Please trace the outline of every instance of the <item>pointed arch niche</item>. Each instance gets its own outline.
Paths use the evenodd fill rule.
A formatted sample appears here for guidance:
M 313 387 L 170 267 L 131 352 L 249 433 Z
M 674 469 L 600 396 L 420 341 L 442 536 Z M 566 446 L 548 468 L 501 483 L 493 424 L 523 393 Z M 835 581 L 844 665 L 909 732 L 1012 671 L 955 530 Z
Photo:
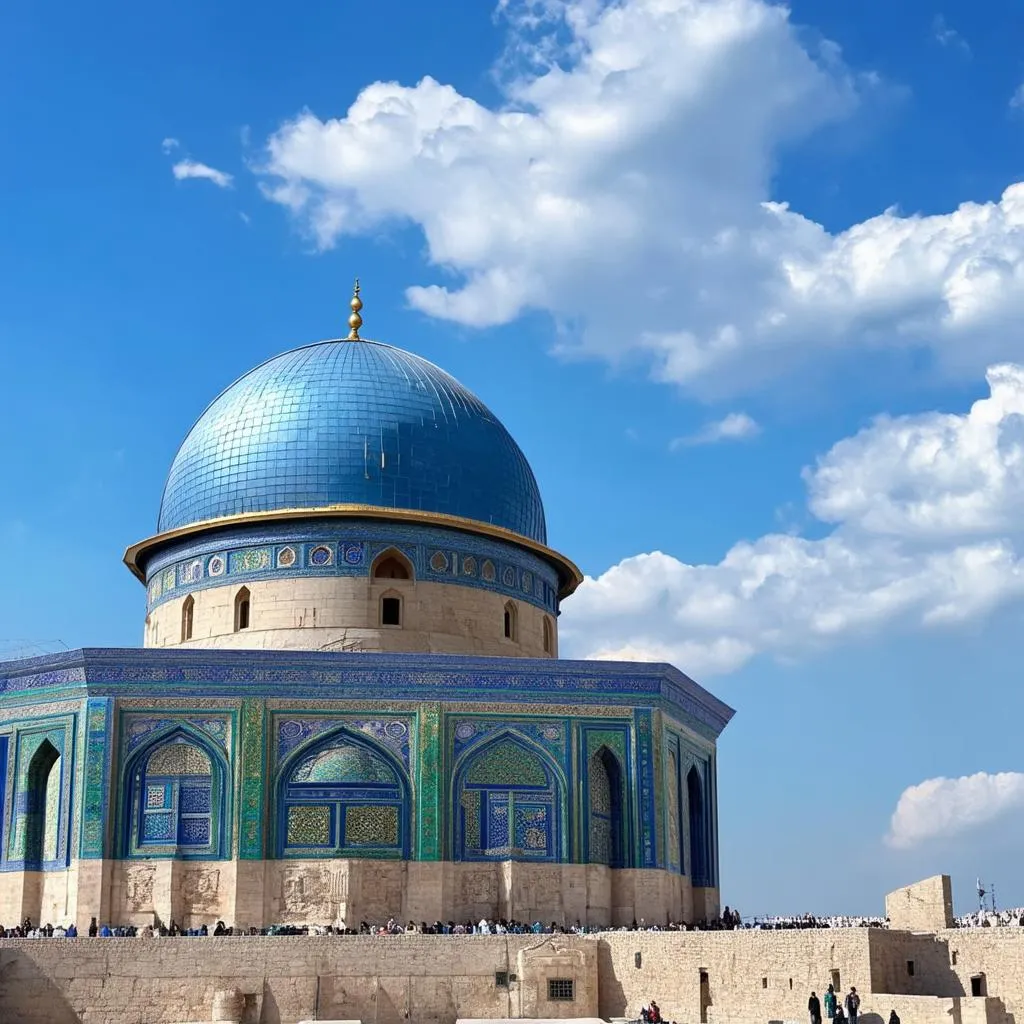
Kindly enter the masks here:
M 179 727 L 153 738 L 130 758 L 125 775 L 127 794 L 123 825 L 123 848 L 126 856 L 183 859 L 219 859 L 227 856 L 226 824 L 230 819 L 228 779 L 230 775 L 224 755 L 207 737 L 189 727 Z
M 455 832 L 453 845 L 456 860 L 515 860 L 559 862 L 563 858 L 563 834 L 562 811 L 565 799 L 564 781 L 549 754 L 516 732 L 505 732 L 479 744 L 463 755 L 454 777 Z
M 413 565 L 409 559 L 397 549 L 392 547 L 380 553 L 374 560 L 371 570 L 371 578 L 375 580 L 386 580 L 391 581 L 398 580 L 413 581 L 415 577 Z
M 44 738 L 31 756 L 24 780 L 24 819 L 15 826 L 15 856 L 21 854 L 26 870 L 42 870 L 43 866 L 58 860 L 61 821 L 63 809 L 61 805 L 62 759 L 61 753 L 50 739 Z
M 300 749 L 283 764 L 277 785 L 277 857 L 342 857 L 409 858 L 411 790 L 405 766 L 389 750 L 358 733 L 343 728 Z
M 591 755 L 587 769 L 587 794 L 589 819 L 588 842 L 588 859 L 590 863 L 603 864 L 613 868 L 624 867 L 624 856 L 623 773 L 617 757 L 607 746 L 602 746 Z
M 708 850 L 704 790 L 700 774 L 696 766 L 691 766 L 686 777 L 686 783 L 689 829 L 690 874 L 692 885 L 696 887 L 708 885 Z

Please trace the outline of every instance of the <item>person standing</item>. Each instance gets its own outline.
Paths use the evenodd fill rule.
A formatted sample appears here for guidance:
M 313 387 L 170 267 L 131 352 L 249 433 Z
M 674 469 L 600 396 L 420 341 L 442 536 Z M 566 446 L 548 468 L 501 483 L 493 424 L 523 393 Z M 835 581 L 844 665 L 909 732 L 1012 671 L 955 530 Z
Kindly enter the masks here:
M 860 999 L 855 987 L 851 987 L 844 1003 L 847 1018 L 851 1024 L 857 1024 L 858 1013 L 859 1011 Z
M 824 1006 L 826 1016 L 830 1022 L 835 1018 L 836 1013 L 837 1001 L 836 995 L 832 984 L 829 984 L 826 992 L 824 995 Z
M 810 1020 L 810 1024 L 822 1024 L 821 1005 L 820 1001 L 815 992 L 812 990 L 808 1003 L 808 1008 Z

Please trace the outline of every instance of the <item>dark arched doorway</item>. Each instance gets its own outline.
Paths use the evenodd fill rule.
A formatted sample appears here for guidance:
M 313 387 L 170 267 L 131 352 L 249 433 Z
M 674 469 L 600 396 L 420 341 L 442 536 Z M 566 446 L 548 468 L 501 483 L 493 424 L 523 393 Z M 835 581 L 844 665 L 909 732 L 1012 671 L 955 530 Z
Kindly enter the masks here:
M 692 885 L 696 887 L 708 885 L 707 868 L 708 863 L 706 821 L 702 784 L 698 770 L 694 765 L 687 774 L 687 796 L 689 819 L 690 845 L 690 874 Z

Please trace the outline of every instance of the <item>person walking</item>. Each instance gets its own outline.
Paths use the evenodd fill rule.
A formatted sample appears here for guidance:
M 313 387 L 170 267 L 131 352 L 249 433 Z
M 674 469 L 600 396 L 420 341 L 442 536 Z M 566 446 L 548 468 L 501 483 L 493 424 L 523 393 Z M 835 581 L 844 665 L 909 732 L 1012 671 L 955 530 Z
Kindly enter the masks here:
M 821 1004 L 819 999 L 813 990 L 808 1001 L 808 1007 L 810 1024 L 822 1024 Z
M 825 1014 L 829 1021 L 833 1021 L 836 1015 L 837 1001 L 836 995 L 832 984 L 829 984 L 826 992 L 824 995 L 824 1002 Z
M 860 1003 L 860 999 L 855 987 L 851 986 L 850 990 L 844 1002 L 844 1006 L 849 1024 L 857 1024 Z

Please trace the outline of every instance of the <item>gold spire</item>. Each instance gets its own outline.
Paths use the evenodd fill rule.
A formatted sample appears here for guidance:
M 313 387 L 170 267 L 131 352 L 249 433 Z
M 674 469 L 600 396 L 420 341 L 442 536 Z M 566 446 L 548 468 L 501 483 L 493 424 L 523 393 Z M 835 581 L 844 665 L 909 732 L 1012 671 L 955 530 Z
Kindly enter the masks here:
M 360 312 L 363 306 L 360 296 L 360 287 L 358 277 L 354 285 L 354 292 L 350 304 L 352 312 L 348 320 L 350 330 L 349 334 L 345 340 L 356 341 L 360 340 L 359 331 L 363 323 Z

